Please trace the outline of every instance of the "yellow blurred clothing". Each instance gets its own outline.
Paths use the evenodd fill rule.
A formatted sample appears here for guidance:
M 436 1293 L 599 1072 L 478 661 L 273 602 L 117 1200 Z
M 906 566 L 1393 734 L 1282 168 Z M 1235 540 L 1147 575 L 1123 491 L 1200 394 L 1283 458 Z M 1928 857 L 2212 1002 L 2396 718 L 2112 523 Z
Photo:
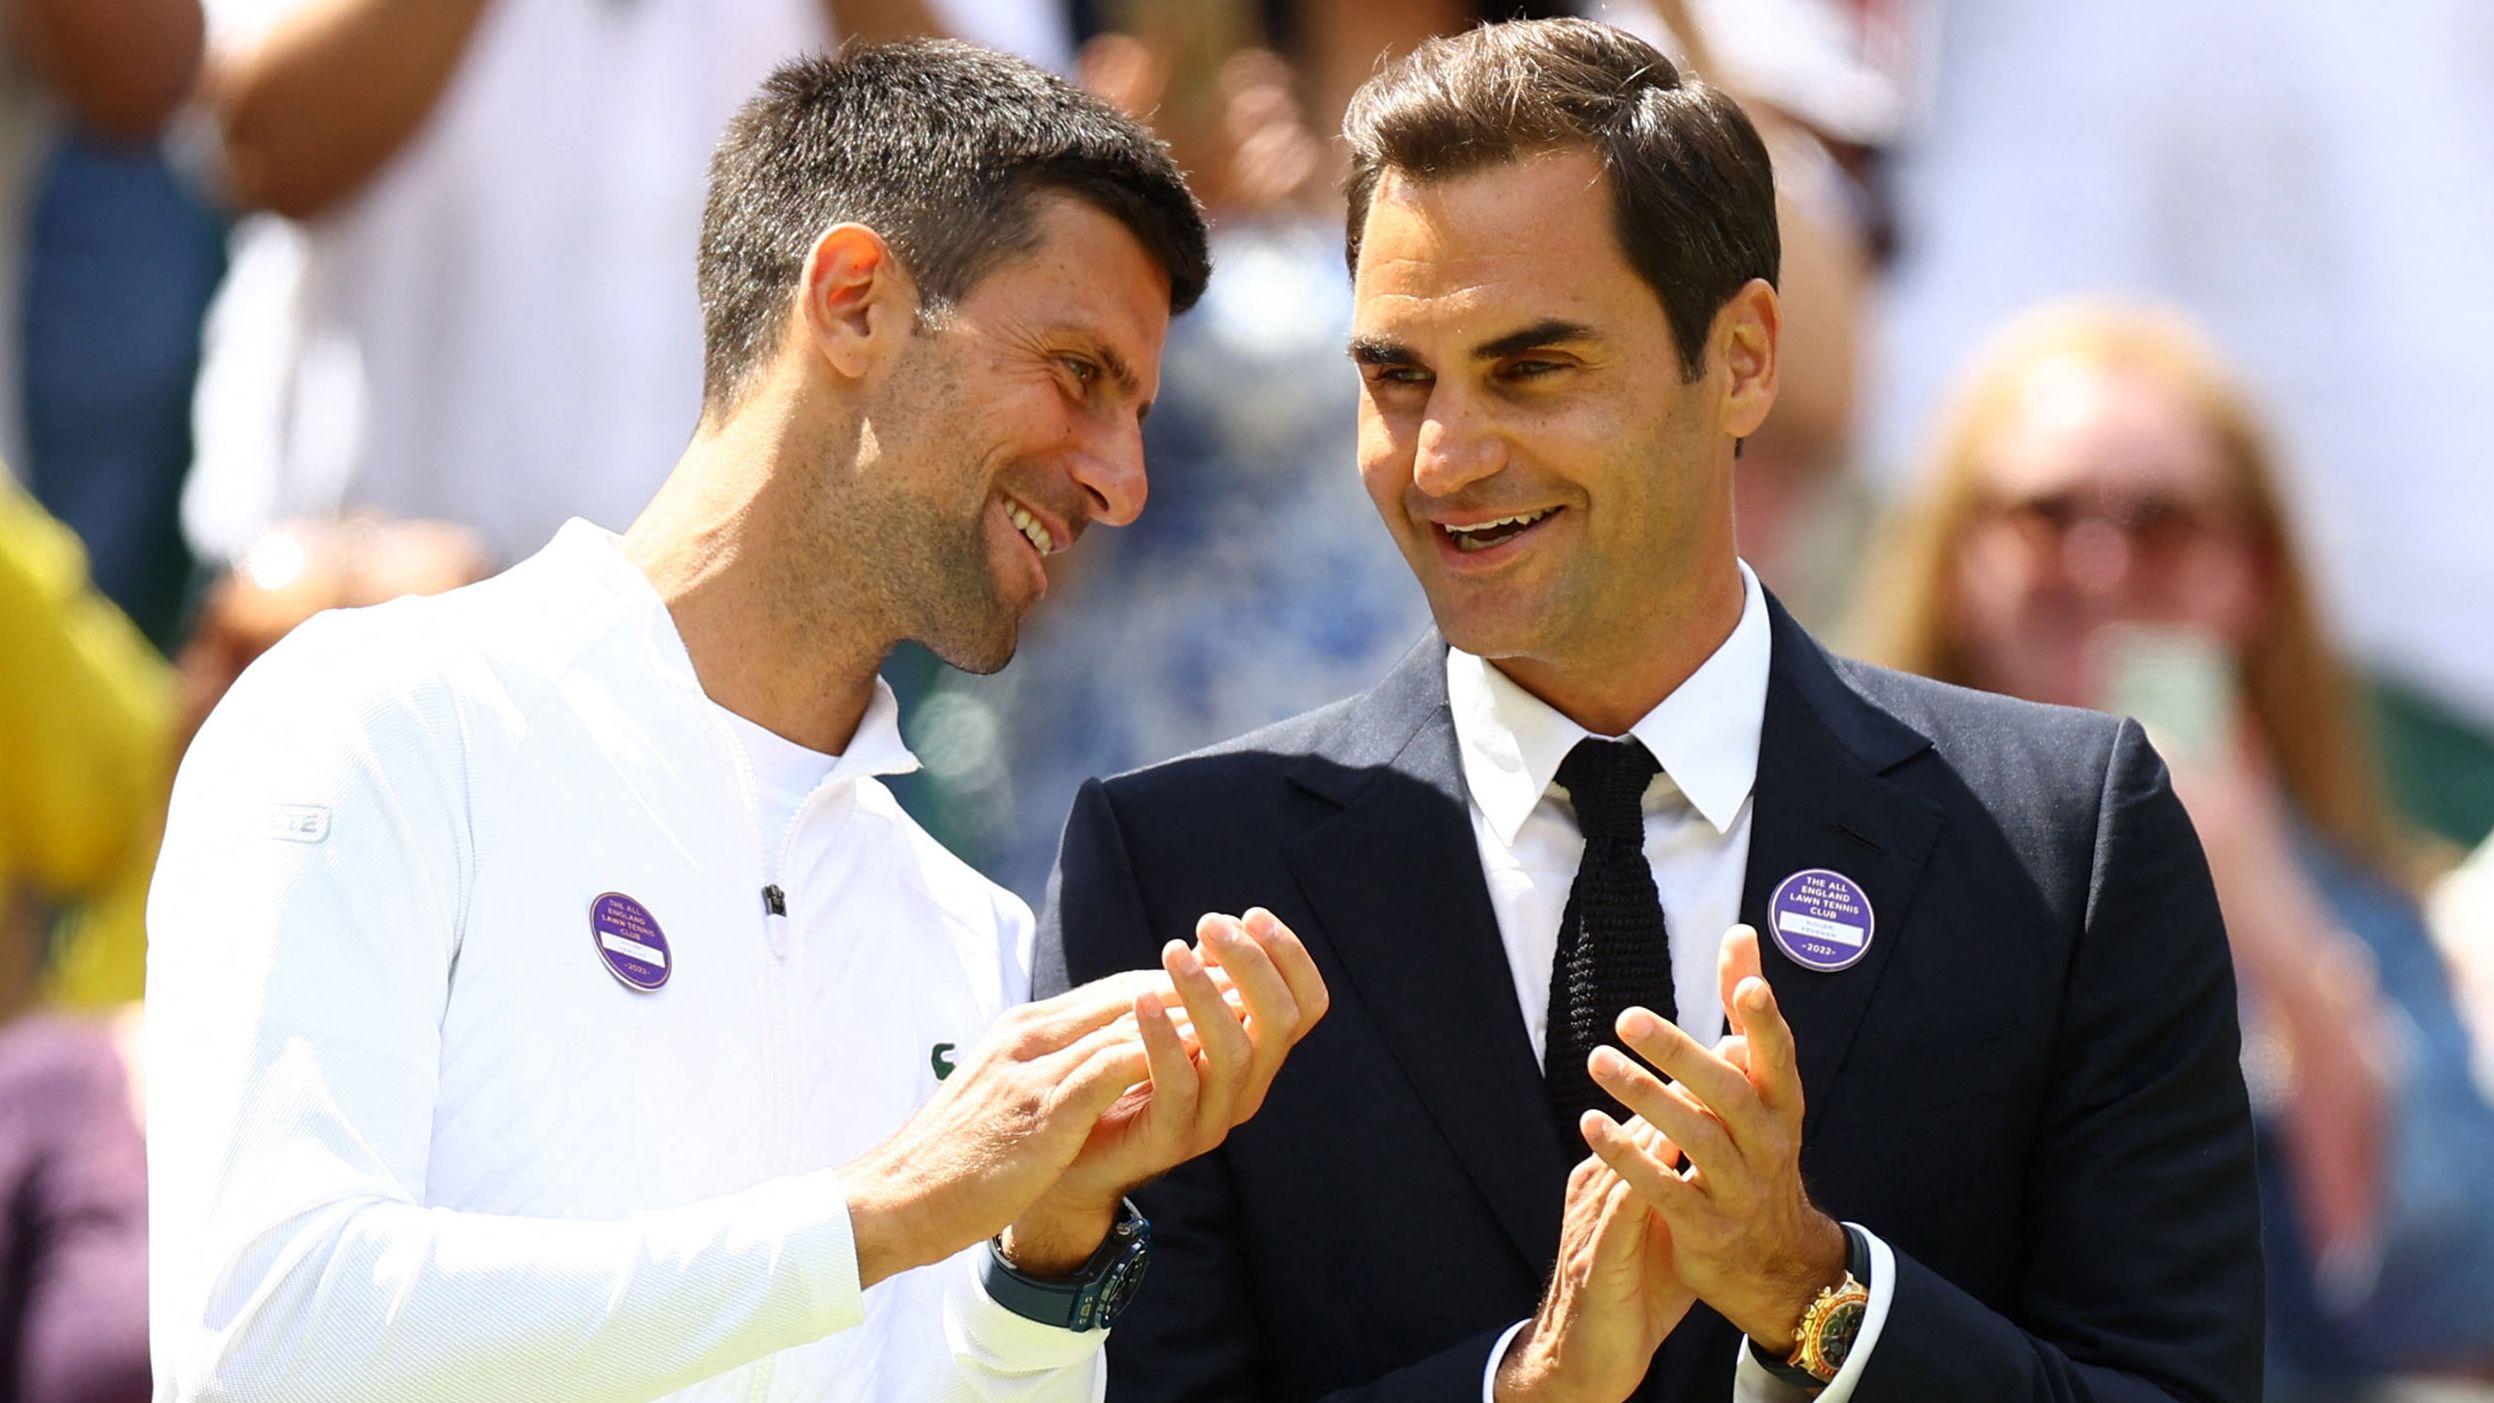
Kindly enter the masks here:
M 21 888 L 72 910 L 65 944 L 46 976 L 44 994 L 54 1003 L 92 1007 L 136 999 L 144 988 L 144 896 L 161 832 L 170 768 L 175 696 L 171 669 L 121 613 L 89 586 L 85 553 L 75 536 L 0 474 L 0 899 Z

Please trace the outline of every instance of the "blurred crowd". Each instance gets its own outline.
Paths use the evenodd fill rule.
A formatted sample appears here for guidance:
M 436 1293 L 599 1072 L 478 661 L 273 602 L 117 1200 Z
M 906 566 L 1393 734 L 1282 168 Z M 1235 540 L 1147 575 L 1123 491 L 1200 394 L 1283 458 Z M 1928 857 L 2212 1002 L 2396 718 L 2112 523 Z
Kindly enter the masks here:
M 132 1005 L 143 978 L 142 901 L 169 782 L 186 738 L 248 663 L 311 613 L 459 586 L 532 554 L 570 516 L 625 528 L 692 431 L 701 384 L 692 256 L 708 150 L 727 116 L 775 61 L 838 41 L 939 33 L 1017 50 L 1152 120 L 1210 210 L 1217 272 L 1206 299 L 1173 327 L 1146 439 L 1152 494 L 1143 520 L 1064 557 L 1011 669 L 975 679 L 905 651 L 889 667 L 923 771 L 894 788 L 942 840 L 1036 903 L 1079 782 L 1203 745 L 1366 686 L 1428 625 L 1423 602 L 1356 481 L 1336 124 L 1378 57 L 1490 17 L 1582 12 L 1644 33 L 1753 111 L 1775 155 L 1784 238 L 1785 374 L 1775 417 L 1744 449 L 1738 519 L 1745 559 L 1802 620 L 1861 656 L 1967 685 L 2140 716 L 2172 766 L 2217 878 L 2244 990 L 2245 1071 L 2261 1121 L 2275 1400 L 2465 1396 L 2494 1370 L 2494 419 L 2494 10 L 2479 0 L 1544 0 L 0 0 L 0 1018 L 0 1401 L 145 1397 L 144 1198 Z

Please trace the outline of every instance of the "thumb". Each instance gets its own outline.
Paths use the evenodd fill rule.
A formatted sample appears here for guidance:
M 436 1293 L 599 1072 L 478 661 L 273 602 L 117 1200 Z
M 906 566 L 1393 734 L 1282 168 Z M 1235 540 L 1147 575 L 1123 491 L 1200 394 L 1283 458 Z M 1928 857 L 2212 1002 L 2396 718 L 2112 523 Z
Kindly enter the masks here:
M 1648 1207 L 1627 1181 L 1614 1175 L 1605 1175 L 1610 1179 L 1595 1230 L 1587 1282 L 1599 1297 L 1616 1300 L 1633 1294 L 1639 1286 Z
M 1718 970 L 1719 994 L 1728 1033 L 1745 1034 L 1735 995 L 1742 981 L 1752 977 L 1764 978 L 1757 931 L 1749 925 L 1739 924 L 1730 928 L 1719 948 Z

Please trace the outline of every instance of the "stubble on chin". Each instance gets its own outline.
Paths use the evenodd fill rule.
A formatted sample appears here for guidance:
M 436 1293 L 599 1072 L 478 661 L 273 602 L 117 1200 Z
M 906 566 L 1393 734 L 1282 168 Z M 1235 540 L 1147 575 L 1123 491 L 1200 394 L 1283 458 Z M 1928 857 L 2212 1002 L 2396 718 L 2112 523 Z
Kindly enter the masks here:
M 946 530 L 929 529 L 903 534 L 894 548 L 920 552 L 912 600 L 902 601 L 906 616 L 917 621 L 910 636 L 949 666 L 972 675 L 992 675 L 1008 665 L 1018 648 L 1020 614 L 1001 596 L 982 517 Z

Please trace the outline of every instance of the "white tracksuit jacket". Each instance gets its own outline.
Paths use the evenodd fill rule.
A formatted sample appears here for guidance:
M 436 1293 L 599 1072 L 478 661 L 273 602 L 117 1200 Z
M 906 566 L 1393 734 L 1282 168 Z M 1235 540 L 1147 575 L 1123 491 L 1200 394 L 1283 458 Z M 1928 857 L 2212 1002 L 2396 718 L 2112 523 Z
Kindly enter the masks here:
M 764 833 L 743 744 L 700 687 L 664 604 L 604 531 L 573 521 L 544 552 L 495 579 L 451 594 L 316 618 L 246 673 L 183 762 L 150 906 L 148 1002 L 151 1320 L 158 1399 L 816 1400 L 1097 1399 L 1104 1384 L 1100 1342 L 1010 1316 L 977 1289 L 971 1253 L 861 1291 L 844 1195 L 832 1169 L 881 1140 L 933 1093 L 938 1069 L 1026 991 L 1030 912 L 918 829 L 874 776 L 913 768 L 882 690 L 849 750 L 784 832 Z M 592 903 L 613 892 L 639 904 L 665 944 L 665 983 L 636 989 L 614 962 L 658 943 L 592 924 Z M 786 915 L 766 912 L 765 886 L 784 891 Z

